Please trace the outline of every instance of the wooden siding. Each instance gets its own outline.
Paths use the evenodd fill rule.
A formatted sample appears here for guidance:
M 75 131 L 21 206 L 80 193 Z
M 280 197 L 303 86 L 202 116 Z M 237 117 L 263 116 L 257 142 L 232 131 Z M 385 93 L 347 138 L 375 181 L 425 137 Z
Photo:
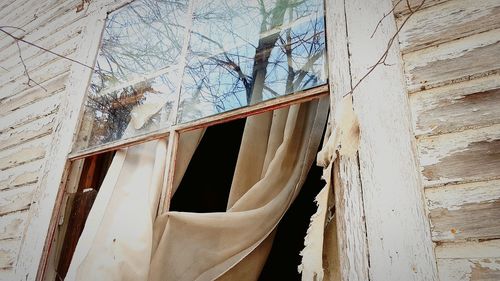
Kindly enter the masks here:
M 33 84 L 27 85 L 28 80 L 23 67 L 19 60 L 18 50 L 14 40 L 2 33 L 0 37 L 0 212 L 0 280 L 17 280 L 18 276 L 14 277 L 14 271 L 19 261 L 19 254 L 27 227 L 30 221 L 30 209 L 33 203 L 34 195 L 40 187 L 40 180 L 46 164 L 55 129 L 61 101 L 67 93 L 66 87 L 72 63 L 26 44 L 20 42 L 21 51 L 31 78 L 42 86 L 45 90 Z M 82 43 L 81 34 L 85 27 L 84 12 L 77 13 L 76 8 L 80 0 L 65 1 L 60 0 L 35 1 L 31 0 L 14 0 L 0 3 L 0 24 L 19 27 L 25 31 L 10 29 L 14 35 L 68 57 L 73 57 Z
M 436 246 L 435 250 L 440 281 L 500 280 L 500 2 L 492 0 L 473 2 L 466 0 L 448 0 L 444 1 L 427 1 L 421 10 L 415 13 L 402 29 L 399 38 L 413 121 L 413 128 L 418 145 L 420 165 L 428 211 L 431 222 L 431 234 Z M 400 27 L 410 12 L 404 0 L 395 8 L 396 20 Z M 409 1 L 414 6 L 422 1 Z

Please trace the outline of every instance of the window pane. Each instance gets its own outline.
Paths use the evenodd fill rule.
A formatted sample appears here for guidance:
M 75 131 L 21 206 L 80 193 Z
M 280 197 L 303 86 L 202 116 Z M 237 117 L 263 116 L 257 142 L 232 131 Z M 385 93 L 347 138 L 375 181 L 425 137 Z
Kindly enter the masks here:
M 111 92 L 103 91 L 99 92 L 89 91 L 85 107 L 85 111 L 77 141 L 73 150 L 80 150 L 118 140 L 127 138 L 154 131 L 171 125 L 168 120 L 176 99 L 173 72 L 164 74 L 152 79 L 141 82 Z
M 139 0 L 132 3 L 112 13 L 108 16 L 96 64 L 96 69 L 92 81 L 92 86 L 97 90 L 103 89 L 145 76 L 149 76 L 162 69 L 178 63 L 185 35 L 187 0 L 169 0 L 165 1 L 151 0 Z
M 184 72 L 178 122 L 185 122 L 256 103 L 269 99 L 317 86 L 326 83 L 324 22 L 323 5 L 321 0 L 271 0 L 257 1 L 209 0 L 195 7 L 186 68 Z
M 84 116 L 74 151 L 80 150 L 123 139 L 170 126 L 169 116 L 172 111 L 178 87 L 180 73 L 178 64 L 186 32 L 187 10 L 188 0 L 137 0 L 112 13 L 108 17 L 87 97 Z

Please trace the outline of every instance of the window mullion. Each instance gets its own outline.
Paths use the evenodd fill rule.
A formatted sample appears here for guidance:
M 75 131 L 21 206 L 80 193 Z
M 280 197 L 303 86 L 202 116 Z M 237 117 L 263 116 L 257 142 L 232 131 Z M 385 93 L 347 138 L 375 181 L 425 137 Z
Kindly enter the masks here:
M 175 162 L 179 140 L 179 132 L 172 129 L 169 133 L 169 137 L 167 149 L 167 153 L 165 170 L 163 179 L 162 190 L 161 190 L 158 214 L 161 214 L 169 210 L 173 187 L 173 180 L 175 168 Z
M 179 109 L 182 84 L 184 72 L 187 62 L 188 47 L 189 45 L 191 31 L 193 22 L 194 0 L 190 0 L 188 6 L 188 10 L 186 14 L 188 17 L 183 40 L 183 47 L 181 51 L 179 63 L 178 68 L 178 79 L 175 92 L 176 97 L 175 102 L 169 115 L 168 120 L 168 124 L 176 124 L 177 122 Z

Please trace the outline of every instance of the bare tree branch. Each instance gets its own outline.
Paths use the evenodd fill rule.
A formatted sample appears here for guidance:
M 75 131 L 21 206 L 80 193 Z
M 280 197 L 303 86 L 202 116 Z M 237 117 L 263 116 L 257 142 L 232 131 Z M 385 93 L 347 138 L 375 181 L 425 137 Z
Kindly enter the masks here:
M 31 87 L 30 81 L 31 82 L 32 82 L 47 92 L 47 89 L 37 82 L 33 80 L 30 76 L 26 65 L 22 56 L 21 47 L 20 49 L 19 41 L 16 41 L 16 43 L 18 50 L 19 57 L 22 64 L 24 68 L 24 72 L 28 79 L 27 84 L 27 85 Z
M 386 62 L 390 49 L 392 45 L 402 29 L 414 13 L 418 11 L 422 7 L 426 0 L 422 0 L 422 2 L 414 9 L 409 10 L 412 11 L 405 19 L 388 42 L 386 48 L 384 52 L 374 65 L 369 68 L 366 74 L 362 76 L 360 80 L 356 83 L 348 93 L 344 94 L 344 97 L 348 95 L 353 93 L 356 88 L 361 84 L 363 80 L 367 78 L 378 66 L 383 65 L 390 66 Z M 387 16 L 386 14 L 379 23 Z M 400 0 L 394 7 L 402 1 Z M 395 10 L 393 8 L 391 11 Z M 377 23 L 377 28 L 379 25 Z M 390 14 L 392 13 L 387 13 Z

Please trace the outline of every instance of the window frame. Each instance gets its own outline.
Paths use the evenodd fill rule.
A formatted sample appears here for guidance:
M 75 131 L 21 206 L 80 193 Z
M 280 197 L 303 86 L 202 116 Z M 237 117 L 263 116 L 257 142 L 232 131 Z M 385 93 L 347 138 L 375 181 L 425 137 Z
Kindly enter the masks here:
M 331 87 L 328 60 L 328 27 L 325 22 L 325 69 L 327 69 L 327 77 L 325 84 L 263 101 L 250 105 L 184 123 L 175 124 L 169 127 L 121 140 L 114 141 L 74 152 L 72 150 L 67 154 L 63 180 L 59 188 L 43 250 L 38 267 L 36 280 L 44 280 L 47 276 L 47 269 L 50 264 L 49 260 L 53 254 L 57 227 L 64 218 L 66 205 L 65 200 L 69 194 L 68 189 L 77 186 L 81 176 L 83 161 L 92 156 L 129 147 L 150 141 L 161 139 L 167 139 L 167 151 L 165 173 L 157 212 L 164 212 L 169 210 L 171 200 L 177 150 L 181 133 L 243 118 L 301 103 L 322 98 L 331 94 Z M 90 65 L 95 67 L 96 60 L 109 14 L 135 1 L 136 0 L 124 0 L 117 4 L 97 5 L 86 11 L 86 14 L 91 15 L 95 18 L 100 18 L 103 22 L 102 27 L 95 29 L 99 32 L 98 39 L 92 43 L 97 44 L 94 51 L 87 55 L 94 61 Z M 85 91 L 79 110 L 78 118 L 71 142 L 71 150 L 77 140 L 76 137 L 82 124 L 85 103 L 93 70 L 88 72 L 89 76 L 84 79 Z M 188 44 L 184 44 L 181 61 L 186 64 L 187 48 Z M 188 14 L 192 12 L 194 0 L 189 0 Z M 175 103 L 174 110 L 170 115 L 176 117 L 179 107 Z M 180 94 L 180 82 L 175 93 Z M 325 4 L 324 17 L 326 22 L 326 2 Z

